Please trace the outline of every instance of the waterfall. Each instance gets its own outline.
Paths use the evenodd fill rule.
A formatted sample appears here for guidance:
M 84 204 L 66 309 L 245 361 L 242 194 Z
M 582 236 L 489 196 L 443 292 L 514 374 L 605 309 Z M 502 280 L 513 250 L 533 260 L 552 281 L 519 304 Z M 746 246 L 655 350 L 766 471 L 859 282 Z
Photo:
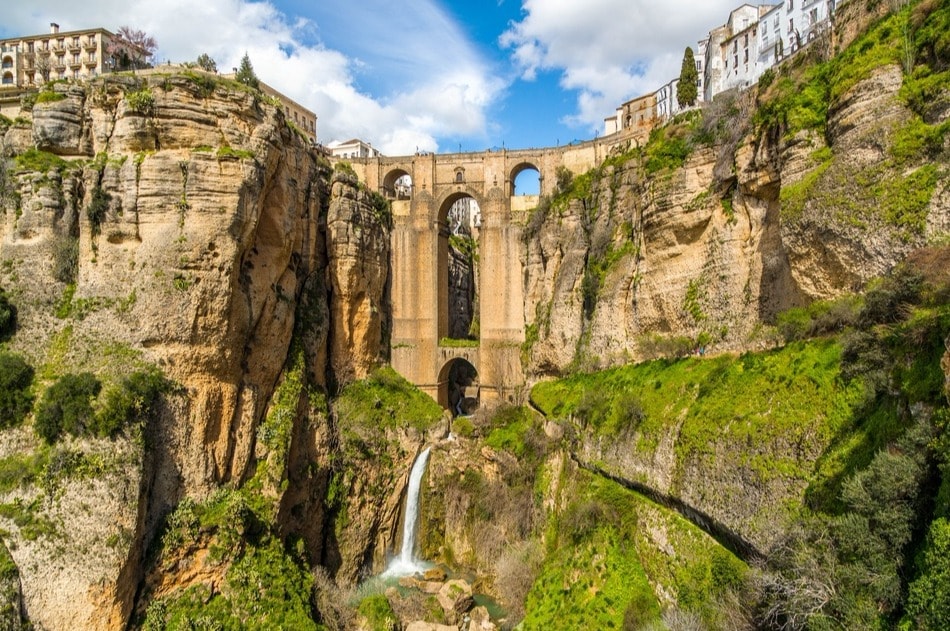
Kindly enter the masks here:
M 426 448 L 418 455 L 411 469 L 408 483 L 403 525 L 401 553 L 391 561 L 383 576 L 403 576 L 422 571 L 424 567 L 421 562 L 414 557 L 419 507 L 419 500 L 421 484 L 430 450 Z

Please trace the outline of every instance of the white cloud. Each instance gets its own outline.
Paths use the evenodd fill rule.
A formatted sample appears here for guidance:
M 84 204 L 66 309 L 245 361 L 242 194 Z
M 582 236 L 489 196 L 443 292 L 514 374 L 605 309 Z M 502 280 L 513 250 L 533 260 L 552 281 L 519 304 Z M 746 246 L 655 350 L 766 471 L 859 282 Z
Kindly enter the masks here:
M 459 29 L 433 0 L 409 0 L 395 5 L 387 0 L 335 3 L 330 12 L 323 4 L 312 10 L 337 21 L 326 25 L 310 19 L 285 15 L 273 3 L 244 0 L 162 0 L 97 0 L 93 5 L 64 0 L 42 0 L 38 3 L 16 2 L 4 11 L 4 30 L 14 35 L 43 32 L 51 20 L 59 23 L 63 31 L 102 26 L 113 31 L 123 24 L 142 29 L 156 38 L 159 46 L 155 60 L 189 61 L 205 52 L 215 59 L 221 72 L 229 72 L 247 51 L 258 77 L 317 113 L 319 137 L 322 142 L 361 137 L 391 155 L 407 154 L 417 150 L 436 151 L 440 134 L 487 137 L 486 110 L 505 87 L 495 79 Z M 351 58 L 320 43 L 321 30 L 333 28 L 350 28 L 361 57 Z M 372 96 L 360 87 L 360 79 L 378 76 L 386 90 L 383 96 Z
M 503 47 L 511 49 L 512 58 L 524 80 L 533 80 L 539 71 L 561 72 L 560 83 L 563 88 L 578 91 L 577 112 L 566 121 L 599 130 L 605 117 L 627 99 L 653 91 L 678 74 L 686 45 L 696 50 L 696 43 L 709 29 L 725 22 L 736 2 L 723 0 L 696 2 L 692 0 L 584 0 L 523 0 L 523 19 L 512 23 L 498 41 Z

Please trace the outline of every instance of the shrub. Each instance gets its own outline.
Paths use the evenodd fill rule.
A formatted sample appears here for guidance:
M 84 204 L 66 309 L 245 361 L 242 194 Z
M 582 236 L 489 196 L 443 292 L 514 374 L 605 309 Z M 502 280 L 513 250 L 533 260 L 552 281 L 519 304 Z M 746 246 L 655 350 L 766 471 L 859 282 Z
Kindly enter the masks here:
M 76 282 L 78 272 L 79 240 L 71 236 L 63 236 L 56 239 L 53 243 L 53 275 L 55 279 L 63 283 L 72 284 Z
M 119 384 L 106 391 L 103 407 L 96 416 L 92 428 L 95 435 L 102 437 L 112 437 L 149 411 L 159 396 L 170 389 L 170 382 L 157 370 L 134 372 Z
M 8 339 L 14 333 L 16 328 L 17 312 L 16 307 L 10 301 L 6 293 L 0 288 L 0 341 Z
M 386 596 L 382 594 L 376 594 L 363 599 L 358 606 L 358 611 L 361 616 L 366 619 L 369 628 L 374 630 L 385 631 L 393 631 L 399 628 L 399 622 Z
M 98 236 L 101 232 L 101 225 L 105 218 L 108 210 L 111 199 L 110 195 L 102 189 L 99 184 L 93 189 L 92 198 L 87 209 L 87 215 L 91 225 L 92 234 Z
M 20 356 L 7 353 L 0 353 L 0 429 L 16 426 L 20 424 L 32 407 L 32 397 L 29 391 L 33 381 L 34 373 L 33 368 L 24 361 Z
M 143 115 L 148 116 L 153 113 L 155 101 L 153 96 L 150 90 L 146 88 L 141 90 L 129 93 L 125 96 L 130 110 Z
M 87 372 L 78 374 L 66 374 L 46 390 L 36 412 L 35 431 L 49 444 L 54 444 L 64 430 L 75 436 L 82 434 L 94 420 L 91 399 L 99 394 L 101 383 L 93 374 Z

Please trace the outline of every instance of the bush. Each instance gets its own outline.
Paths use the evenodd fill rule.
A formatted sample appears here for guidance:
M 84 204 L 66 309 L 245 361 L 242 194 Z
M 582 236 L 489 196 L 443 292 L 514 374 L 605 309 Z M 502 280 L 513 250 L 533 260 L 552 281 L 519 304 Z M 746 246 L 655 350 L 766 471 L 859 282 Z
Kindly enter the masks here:
M 29 391 L 33 381 L 34 373 L 33 368 L 24 361 L 20 356 L 7 353 L 0 353 L 0 430 L 19 425 L 23 420 L 32 407 L 32 396 Z
M 92 198 L 87 209 L 87 215 L 91 226 L 92 234 L 98 236 L 101 232 L 101 225 L 105 218 L 108 210 L 111 199 L 111 195 L 104 191 L 98 184 L 94 189 L 92 194 Z
M 16 327 L 17 311 L 15 306 L 10 301 L 6 293 L 0 288 L 0 341 L 8 339 L 15 331 Z
M 369 628 L 374 630 L 385 631 L 393 631 L 399 628 L 399 622 L 386 596 L 382 594 L 376 594 L 363 599 L 358 606 L 358 611 L 361 616 L 366 619 Z
M 68 284 L 74 284 L 77 278 L 78 272 L 79 242 L 78 238 L 70 236 L 63 236 L 56 239 L 53 243 L 53 275 L 56 280 Z
M 150 371 L 138 371 L 123 380 L 120 384 L 109 389 L 105 395 L 105 401 L 101 410 L 96 416 L 92 428 L 94 434 L 100 437 L 112 437 L 136 420 L 147 413 L 161 394 L 169 390 L 170 382 L 157 370 Z
M 95 376 L 88 372 L 77 374 L 66 374 L 46 390 L 36 412 L 35 431 L 49 444 L 55 443 L 64 430 L 74 436 L 81 435 L 94 420 L 94 416 L 91 399 L 98 395 L 102 385 Z

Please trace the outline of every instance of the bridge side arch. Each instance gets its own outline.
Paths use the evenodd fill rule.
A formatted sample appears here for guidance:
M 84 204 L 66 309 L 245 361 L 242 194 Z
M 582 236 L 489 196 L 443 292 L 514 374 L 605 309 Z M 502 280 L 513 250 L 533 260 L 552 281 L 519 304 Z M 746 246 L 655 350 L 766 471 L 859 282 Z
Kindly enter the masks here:
M 514 165 L 509 171 L 508 178 L 510 185 L 510 189 L 508 195 L 516 195 L 516 181 L 518 177 L 527 171 L 533 171 L 538 174 L 539 184 L 539 189 L 541 188 L 543 180 L 543 174 L 539 166 L 533 162 L 528 160 L 522 160 Z
M 387 197 L 391 199 L 409 199 L 412 195 L 412 176 L 409 170 L 400 166 L 396 166 L 390 168 L 386 173 L 382 181 L 382 193 Z

